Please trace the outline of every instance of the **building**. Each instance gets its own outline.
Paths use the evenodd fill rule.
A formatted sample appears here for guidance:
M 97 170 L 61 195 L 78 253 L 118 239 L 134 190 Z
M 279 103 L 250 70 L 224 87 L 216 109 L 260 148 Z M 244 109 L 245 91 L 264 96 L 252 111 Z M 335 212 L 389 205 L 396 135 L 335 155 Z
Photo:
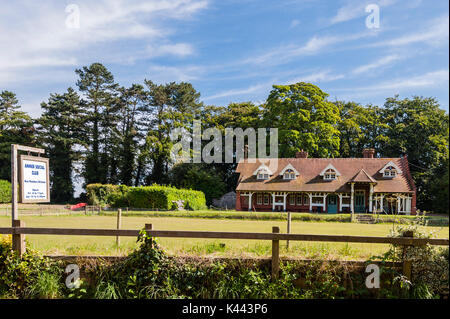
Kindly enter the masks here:
M 364 149 L 362 158 L 308 158 L 308 153 L 304 151 L 298 152 L 295 158 L 263 159 L 244 159 L 239 162 L 236 171 L 239 175 L 238 184 L 236 190 L 236 210 L 261 211 L 323 212 L 332 213 L 367 213 L 376 212 L 397 213 L 411 215 L 416 213 L 416 188 L 409 170 L 409 164 L 406 156 L 398 158 L 374 158 L 375 149 Z

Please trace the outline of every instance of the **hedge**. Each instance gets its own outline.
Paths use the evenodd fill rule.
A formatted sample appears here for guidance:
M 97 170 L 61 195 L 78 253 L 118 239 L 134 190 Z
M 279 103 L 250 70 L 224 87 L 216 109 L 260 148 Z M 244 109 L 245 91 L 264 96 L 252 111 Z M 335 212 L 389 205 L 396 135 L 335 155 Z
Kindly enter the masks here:
M 11 183 L 8 181 L 4 180 L 0 180 L 0 203 L 10 203 L 12 194 L 11 193 Z
M 128 207 L 171 210 L 177 208 L 173 201 L 184 200 L 184 208 L 192 210 L 206 209 L 206 201 L 204 192 L 187 189 L 178 189 L 174 187 L 155 185 L 150 186 L 130 187 L 122 185 L 96 184 L 91 184 L 86 186 L 89 203 L 95 205 L 109 205 L 113 207 Z
M 89 204 L 94 205 L 104 205 L 108 204 L 114 206 L 120 206 L 118 207 L 128 206 L 126 200 L 125 196 L 127 192 L 129 187 L 124 185 L 101 184 L 97 183 L 98 184 L 90 184 L 86 186 L 86 191 Z

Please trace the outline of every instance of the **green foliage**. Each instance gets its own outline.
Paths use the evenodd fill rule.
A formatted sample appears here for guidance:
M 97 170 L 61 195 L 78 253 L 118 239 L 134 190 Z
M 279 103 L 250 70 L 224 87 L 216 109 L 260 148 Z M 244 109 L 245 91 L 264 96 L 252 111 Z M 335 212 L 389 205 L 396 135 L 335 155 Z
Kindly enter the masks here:
M 11 193 L 11 183 L 8 181 L 4 180 L 0 180 L 0 203 L 10 203 L 12 194 Z
M 150 186 L 134 187 L 129 188 L 126 197 L 131 207 L 159 209 L 164 209 L 168 210 L 177 208 L 173 201 L 183 200 L 185 204 L 185 208 L 194 210 L 205 209 L 206 207 L 206 201 L 204 192 L 187 189 L 178 189 L 174 187 L 155 185 Z
M 442 176 L 445 172 L 445 167 L 444 162 L 449 160 L 449 119 L 448 115 L 444 110 L 440 109 L 437 101 L 433 98 L 426 98 L 415 96 L 411 99 L 407 98 L 401 99 L 397 96 L 387 99 L 384 105 L 385 111 L 383 121 L 388 128 L 385 134 L 388 138 L 382 150 L 383 157 L 397 157 L 402 154 L 407 154 L 411 172 L 418 190 L 417 207 L 423 210 L 429 210 L 434 205 L 433 200 L 433 185 L 436 179 L 441 181 Z M 448 199 L 448 187 L 440 192 L 446 194 Z M 446 212 L 448 215 L 448 208 Z
M 339 155 L 339 132 L 336 126 L 340 119 L 340 115 L 338 107 L 327 100 L 328 94 L 324 92 L 316 86 L 309 83 L 301 82 L 296 84 L 286 85 L 274 85 L 267 99 L 267 103 L 264 116 L 264 120 L 268 127 L 278 127 L 279 131 L 279 150 L 280 157 L 293 157 L 297 151 L 303 149 L 307 151 L 314 157 L 335 157 Z
M 89 203 L 96 205 L 103 205 L 107 204 L 113 207 L 130 207 L 168 210 L 177 208 L 173 201 L 183 200 L 187 209 L 197 210 L 206 208 L 206 202 L 204 192 L 187 189 L 178 189 L 174 187 L 155 185 L 150 186 L 130 187 L 123 185 L 95 184 L 91 184 L 86 187 Z
M 88 184 L 86 188 L 88 203 L 92 205 L 104 205 L 108 204 L 114 207 L 129 207 L 128 203 L 126 200 L 126 194 L 128 190 L 128 187 L 124 185 L 98 184 Z
M 51 193 L 52 202 L 65 202 L 69 201 L 73 198 L 74 190 L 73 175 L 74 163 L 80 159 L 81 155 L 80 149 L 75 146 L 84 144 L 83 140 L 86 133 L 84 118 L 84 108 L 77 93 L 70 87 L 65 94 L 51 94 L 47 103 L 40 103 L 43 110 L 41 117 L 37 120 L 38 128 L 39 138 L 50 159 Z
M 390 250 L 381 257 L 385 261 L 402 262 L 406 260 L 410 261 L 412 266 L 411 278 L 407 278 L 402 274 L 396 273 L 391 283 L 395 285 L 400 289 L 399 294 L 405 298 L 419 298 L 423 299 L 438 298 L 444 291 L 448 291 L 449 285 L 449 248 L 447 247 L 438 249 L 430 245 L 416 246 L 391 245 Z M 398 238 L 404 237 L 406 233 L 411 234 L 416 238 L 432 238 L 434 233 L 425 231 L 422 227 L 427 225 L 424 217 L 417 217 L 414 223 L 407 225 L 397 225 L 391 232 L 390 236 Z
M 61 279 L 62 273 L 62 269 L 58 263 L 52 262 L 48 259 L 41 256 L 28 248 L 21 258 L 12 249 L 11 236 L 0 236 L 0 298 L 54 298 L 59 297 L 62 292 Z
M 212 199 L 219 198 L 225 193 L 225 188 L 226 186 L 219 175 L 214 168 L 203 164 L 194 164 L 189 163 L 185 164 L 178 164 L 173 167 L 169 173 L 169 182 L 176 187 L 201 191 L 205 194 L 207 204 L 209 205 L 212 203 Z
M 35 146 L 35 130 L 33 126 L 33 122 L 30 116 L 24 112 L 20 110 L 21 106 L 20 106 L 16 96 L 13 92 L 7 91 L 5 90 L 0 92 L 0 161 L 2 164 L 0 167 L 0 179 L 11 180 L 11 168 L 10 164 L 11 156 L 11 144 L 18 144 L 31 146 Z

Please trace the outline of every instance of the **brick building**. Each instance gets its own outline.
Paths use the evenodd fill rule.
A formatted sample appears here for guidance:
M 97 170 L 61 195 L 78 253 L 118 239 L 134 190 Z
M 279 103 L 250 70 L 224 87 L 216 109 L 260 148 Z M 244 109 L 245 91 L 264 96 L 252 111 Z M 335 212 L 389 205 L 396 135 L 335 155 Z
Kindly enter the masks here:
M 238 185 L 236 189 L 236 209 L 254 211 L 281 211 L 341 213 L 345 212 L 366 213 L 376 212 L 397 213 L 411 215 L 416 213 L 416 188 L 409 170 L 409 164 L 406 156 L 398 158 L 374 158 L 375 149 L 364 149 L 362 158 L 308 158 L 308 153 L 304 151 L 298 152 L 295 158 L 263 159 L 244 159 L 239 162 L 236 171 L 239 175 Z

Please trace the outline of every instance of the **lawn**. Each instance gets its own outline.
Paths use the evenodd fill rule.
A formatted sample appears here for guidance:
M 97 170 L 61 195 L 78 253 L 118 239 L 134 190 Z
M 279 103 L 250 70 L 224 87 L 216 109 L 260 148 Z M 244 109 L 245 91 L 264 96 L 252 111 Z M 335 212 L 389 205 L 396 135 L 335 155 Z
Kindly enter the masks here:
M 272 226 L 279 226 L 282 232 L 286 232 L 286 222 L 278 220 L 242 220 L 224 219 L 220 220 L 200 218 L 161 217 L 149 217 L 127 216 L 122 219 L 122 229 L 141 229 L 147 223 L 152 223 L 154 229 L 167 230 L 233 231 L 238 232 L 271 232 Z M 122 237 L 120 246 L 116 247 L 114 237 L 74 236 L 28 235 L 27 238 L 29 245 L 45 254 L 60 255 L 124 255 L 131 251 L 136 245 L 136 238 Z M 267 241 L 245 240 L 233 240 L 165 238 L 159 238 L 159 244 L 171 254 L 190 254 L 224 256 L 269 256 L 271 251 L 271 243 Z M 308 258 L 319 255 L 324 258 L 343 259 L 362 259 L 384 252 L 389 245 L 380 244 L 291 242 L 289 252 L 285 248 L 285 242 L 281 242 L 281 255 Z M 292 221 L 291 233 L 347 235 L 376 236 L 386 236 L 392 228 L 392 224 L 365 224 L 330 222 L 314 222 Z M 30 227 L 85 228 L 107 228 L 114 229 L 116 225 L 116 217 L 91 215 L 91 216 L 78 215 L 76 216 L 22 216 L 22 220 Z M 426 227 L 426 231 L 436 232 L 436 238 L 449 238 L 449 227 Z M 0 216 L 0 227 L 10 226 L 10 217 Z

